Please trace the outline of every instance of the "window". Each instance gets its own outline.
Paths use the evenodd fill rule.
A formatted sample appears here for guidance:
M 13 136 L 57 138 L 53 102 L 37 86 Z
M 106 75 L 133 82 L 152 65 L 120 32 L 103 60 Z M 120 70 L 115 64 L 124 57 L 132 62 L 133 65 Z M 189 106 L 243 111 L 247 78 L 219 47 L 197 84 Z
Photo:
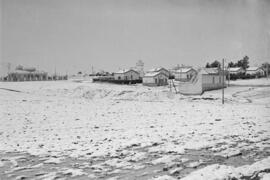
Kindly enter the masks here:
M 212 82 L 214 85 L 215 81 L 215 77 L 212 78 Z
M 121 78 L 122 77 L 118 76 L 118 80 L 121 80 Z

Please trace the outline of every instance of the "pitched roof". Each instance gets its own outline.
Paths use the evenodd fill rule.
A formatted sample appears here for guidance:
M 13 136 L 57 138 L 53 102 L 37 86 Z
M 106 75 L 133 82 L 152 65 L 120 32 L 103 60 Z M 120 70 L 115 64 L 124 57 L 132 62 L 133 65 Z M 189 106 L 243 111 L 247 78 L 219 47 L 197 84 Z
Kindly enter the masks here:
M 31 74 L 31 72 L 23 70 L 17 69 L 9 73 L 13 73 L 24 74 Z
M 215 75 L 219 75 L 221 71 L 222 72 L 223 71 L 217 68 L 201 68 L 200 71 L 201 74 Z
M 209 74 L 219 74 L 219 69 L 217 68 L 204 68 L 205 71 Z
M 185 67 L 184 68 L 180 68 L 175 71 L 175 72 L 180 73 L 186 73 L 191 70 L 195 70 L 193 68 L 189 67 L 190 68 Z
M 250 67 L 245 70 L 247 71 L 255 71 L 261 68 L 259 67 Z
M 15 69 L 17 70 L 15 70 L 9 73 L 12 74 L 33 74 L 31 75 L 40 74 L 47 74 L 47 72 L 43 71 L 36 71 L 38 70 L 31 72 L 30 71 Z
M 161 72 L 149 72 L 145 74 L 144 77 L 154 77 L 160 74 L 164 74 L 165 76 L 167 75 Z
M 157 68 L 153 68 L 147 71 L 150 72 L 157 72 L 163 69 L 167 71 L 168 71 L 168 70 L 162 67 L 155 67 Z
M 229 70 L 227 71 L 233 72 L 238 71 L 242 69 L 241 67 L 231 67 L 227 69 Z
M 120 70 L 114 73 L 121 74 L 126 73 L 130 71 L 134 71 L 134 72 L 138 73 L 138 72 L 132 69 L 124 69 Z

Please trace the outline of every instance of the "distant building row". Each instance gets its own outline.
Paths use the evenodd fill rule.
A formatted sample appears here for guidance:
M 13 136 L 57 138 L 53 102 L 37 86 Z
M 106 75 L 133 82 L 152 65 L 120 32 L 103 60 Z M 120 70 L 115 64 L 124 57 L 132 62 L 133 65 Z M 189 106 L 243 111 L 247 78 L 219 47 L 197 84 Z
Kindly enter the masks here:
M 20 65 L 16 67 L 14 71 L 9 72 L 6 77 L 5 77 L 1 80 L 8 81 L 38 81 L 55 80 L 66 80 L 67 78 L 67 76 L 60 76 L 52 75 L 54 76 L 49 76 L 47 72 L 42 71 L 38 71 L 36 68 L 30 67 L 24 67 Z
M 230 75 L 239 75 L 243 74 L 252 76 L 259 77 L 265 76 L 265 73 L 263 69 L 259 67 L 250 67 L 245 70 L 241 67 L 230 67 L 232 68 L 228 68 L 228 71 Z

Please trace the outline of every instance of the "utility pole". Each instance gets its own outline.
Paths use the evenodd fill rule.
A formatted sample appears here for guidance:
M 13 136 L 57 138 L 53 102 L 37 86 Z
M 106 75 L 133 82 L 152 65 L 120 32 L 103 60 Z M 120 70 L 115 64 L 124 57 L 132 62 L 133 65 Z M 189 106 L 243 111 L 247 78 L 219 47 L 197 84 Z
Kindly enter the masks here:
M 222 104 L 224 104 L 224 86 L 225 88 L 224 84 L 224 80 L 225 82 L 224 77 L 224 59 L 222 59 L 222 87 L 223 85 L 222 90 Z
M 54 79 L 55 81 L 56 79 L 56 66 L 55 66 Z
M 10 75 L 11 63 L 8 62 L 7 64 L 8 70 L 8 81 L 10 81 L 11 80 Z
M 230 85 L 230 74 L 229 67 L 230 69 L 229 65 L 227 69 L 228 77 L 228 88 Z
M 266 74 L 268 80 L 269 72 L 269 64 L 267 62 L 266 67 Z
M 11 63 L 8 62 L 7 65 L 8 69 L 8 73 L 10 73 Z

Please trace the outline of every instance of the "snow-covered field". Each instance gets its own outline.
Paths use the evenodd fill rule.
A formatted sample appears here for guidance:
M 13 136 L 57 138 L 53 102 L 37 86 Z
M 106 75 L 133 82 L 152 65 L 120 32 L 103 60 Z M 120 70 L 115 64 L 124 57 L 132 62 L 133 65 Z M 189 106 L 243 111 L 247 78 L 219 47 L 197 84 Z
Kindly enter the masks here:
M 240 79 L 236 80 L 231 80 L 230 83 L 232 85 L 236 85 L 241 86 L 239 85 L 246 86 L 266 86 L 270 85 L 270 78 L 269 80 L 266 78 L 261 78 L 259 79 L 248 79 L 244 80 Z
M 0 179 L 161 179 L 234 179 L 269 179 L 270 163 L 270 80 L 260 79 L 255 86 L 249 86 L 249 82 L 238 81 L 246 86 L 237 86 L 237 81 L 233 82 L 235 85 L 225 89 L 225 105 L 221 104 L 221 90 L 207 92 L 200 96 L 184 96 L 170 91 L 169 87 L 147 87 L 140 85 L 122 85 L 91 83 L 77 83 L 68 81 L 46 82 L 1 82 L 0 89 Z

